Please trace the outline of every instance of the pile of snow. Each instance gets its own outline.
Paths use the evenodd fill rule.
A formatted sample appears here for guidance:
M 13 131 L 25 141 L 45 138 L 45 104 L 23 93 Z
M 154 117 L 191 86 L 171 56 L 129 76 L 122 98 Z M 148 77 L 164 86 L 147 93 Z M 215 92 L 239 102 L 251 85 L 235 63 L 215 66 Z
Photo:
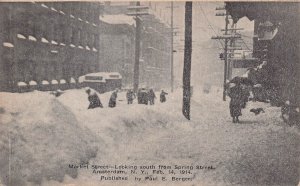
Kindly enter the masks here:
M 78 164 L 82 162 L 88 162 L 91 158 L 95 157 L 98 149 L 99 143 L 91 131 L 84 127 L 80 126 L 74 115 L 54 97 L 48 93 L 35 91 L 34 92 L 21 94 L 13 93 L 0 93 L 0 159 L 1 164 L 0 169 L 0 182 L 6 185 L 23 185 L 35 183 L 40 185 L 45 180 L 55 180 L 60 182 L 64 180 L 65 174 L 75 178 L 78 174 L 76 169 L 71 169 L 67 166 L 72 163 Z
M 107 127 L 116 129 L 117 130 L 122 130 L 122 128 L 127 127 L 133 123 L 129 122 L 139 123 L 141 124 L 137 127 L 153 127 L 154 123 L 157 124 L 157 122 L 154 122 L 152 118 L 159 120 L 163 123 L 167 121 L 178 120 L 179 114 L 181 115 L 180 111 L 177 107 L 181 105 L 174 106 L 168 110 L 174 110 L 174 112 L 166 113 L 164 110 L 171 105 L 159 103 L 159 92 L 156 93 L 156 104 L 151 106 L 149 105 L 145 105 L 137 104 L 137 100 L 135 99 L 133 105 L 127 105 L 126 92 L 118 92 L 117 105 L 115 108 L 109 108 L 108 103 L 112 92 L 108 92 L 103 94 L 96 93 L 98 95 L 104 107 L 105 108 L 87 109 L 89 104 L 85 90 L 86 89 L 78 89 L 76 90 L 68 90 L 61 96 L 57 99 L 60 101 L 74 113 L 79 121 L 92 128 L 98 130 L 107 130 Z M 167 99 L 172 99 L 172 97 L 167 97 Z M 132 121 L 127 121 L 130 119 Z M 126 123 L 128 122 L 131 124 Z
M 61 79 L 60 82 L 60 84 L 66 84 L 66 80 L 65 79 Z
M 126 99 L 126 91 L 118 92 L 117 104 L 116 108 L 109 108 L 108 104 L 111 93 L 97 94 L 105 108 L 88 109 L 89 102 L 85 89 L 67 90 L 60 96 L 56 98 L 48 93 L 38 92 L 19 94 L 0 93 L 0 98 L 4 98 L 0 110 L 1 117 L 0 136 L 0 162 L 12 162 L 12 166 L 14 181 L 11 185 L 23 185 L 22 179 L 40 184 L 44 178 L 46 185 L 85 185 L 87 180 L 92 185 L 100 185 L 98 177 L 87 171 L 80 170 L 78 176 L 76 171 L 67 168 L 66 164 L 90 161 L 89 164 L 100 164 L 104 162 L 109 165 L 120 164 L 140 165 L 155 164 L 165 164 L 169 165 L 180 164 L 185 165 L 189 164 L 195 165 L 203 162 L 218 166 L 215 171 L 207 172 L 199 171 L 194 175 L 195 179 L 191 184 L 198 184 L 207 177 L 219 180 L 215 183 L 233 175 L 231 169 L 233 160 L 230 159 L 235 155 L 237 149 L 245 146 L 250 142 L 262 149 L 266 146 L 260 145 L 267 137 L 266 130 L 276 138 L 276 134 L 282 131 L 278 108 L 272 107 L 268 104 L 257 102 L 249 102 L 243 112 L 242 120 L 243 124 L 235 125 L 231 123 L 228 106 L 229 102 L 222 102 L 222 87 L 210 86 L 208 94 L 202 86 L 194 86 L 191 104 L 192 119 L 189 121 L 184 118 L 181 112 L 182 100 L 182 88 L 168 94 L 166 103 L 159 103 L 159 92 L 156 93 L 155 105 L 139 105 L 135 99 L 133 105 L 128 105 Z M 248 109 L 262 107 L 266 112 L 255 117 Z M 0 166 L 2 183 L 8 183 L 4 179 L 8 171 L 8 165 Z M 5 103 L 4 100 L 11 100 L 19 104 Z M 241 158 L 241 162 L 248 166 L 248 161 Z M 13 156 L 8 157 L 9 149 L 13 152 Z M 285 146 L 290 141 L 284 141 L 281 146 Z M 135 184 L 128 181 L 128 185 Z M 249 151 L 244 152 L 250 156 Z M 166 183 L 172 185 L 171 181 Z
M 42 83 L 44 85 L 49 85 L 49 82 L 45 80 L 43 80 Z
M 29 82 L 29 85 L 37 85 L 37 82 L 32 80 L 32 81 Z
M 6 162 L 4 165 L 0 166 L 1 182 L 10 185 L 24 185 L 28 182 L 38 184 L 56 181 L 55 183 L 61 182 L 65 180 L 65 176 L 75 178 L 78 176 L 77 169 L 71 169 L 67 166 L 72 163 L 77 164 L 81 162 L 95 161 L 97 164 L 106 154 L 110 154 L 108 161 L 113 162 L 125 157 L 118 154 L 112 153 L 117 149 L 125 148 L 123 140 L 134 140 L 136 136 L 141 139 L 143 135 L 151 133 L 155 134 L 158 131 L 179 130 L 186 130 L 181 128 L 182 123 L 187 121 L 182 116 L 180 107 L 182 105 L 170 100 L 179 99 L 175 94 L 167 96 L 167 103 L 159 103 L 159 92 L 156 92 L 156 104 L 152 106 L 148 105 L 138 105 L 136 99 L 133 105 L 127 105 L 126 96 L 126 92 L 118 92 L 117 108 L 109 108 L 108 104 L 111 92 L 103 94 L 98 94 L 105 108 L 87 109 L 89 103 L 85 89 L 78 89 L 76 90 L 67 90 L 62 95 L 57 98 L 46 92 L 42 92 L 36 91 L 28 93 L 19 94 L 13 93 L 0 93 L 1 120 L 0 131 L 0 162 Z M 136 148 L 126 149 L 129 154 Z M 98 157 L 94 160 L 90 158 Z
M 28 38 L 29 40 L 33 41 L 37 41 L 37 39 L 33 36 L 29 35 Z
M 7 42 L 3 42 L 3 46 L 5 47 L 12 48 L 15 46 L 11 43 Z
M 21 34 L 17 34 L 17 38 L 22 39 L 26 39 L 26 37 L 25 36 Z
M 24 82 L 18 82 L 17 85 L 20 86 L 26 86 L 28 85 Z
M 58 84 L 58 81 L 56 80 L 51 80 L 51 84 Z

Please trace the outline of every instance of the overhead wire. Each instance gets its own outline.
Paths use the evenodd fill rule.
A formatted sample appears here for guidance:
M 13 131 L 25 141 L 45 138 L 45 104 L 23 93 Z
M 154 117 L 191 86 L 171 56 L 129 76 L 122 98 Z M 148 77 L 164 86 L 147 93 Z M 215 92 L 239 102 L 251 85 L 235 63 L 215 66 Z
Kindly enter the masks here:
M 203 15 L 206 20 L 206 21 L 208 24 L 210 29 L 217 35 L 217 34 L 213 27 L 212 26 L 212 25 L 208 19 L 200 3 L 198 7 L 200 8 L 200 9 Z M 241 39 L 243 43 L 248 50 L 250 50 L 250 48 L 247 44 L 243 39 Z M 219 40 L 218 40 L 222 47 L 224 50 L 224 47 L 223 43 Z M 241 33 L 241 36 L 251 38 L 251 36 L 242 35 Z
M 205 13 L 200 3 L 199 5 L 200 9 L 203 15 L 206 20 L 207 24 L 208 24 L 210 29 L 217 35 L 218 35 L 212 26 Z M 223 43 L 219 40 L 218 41 L 223 49 L 224 49 L 224 47 Z

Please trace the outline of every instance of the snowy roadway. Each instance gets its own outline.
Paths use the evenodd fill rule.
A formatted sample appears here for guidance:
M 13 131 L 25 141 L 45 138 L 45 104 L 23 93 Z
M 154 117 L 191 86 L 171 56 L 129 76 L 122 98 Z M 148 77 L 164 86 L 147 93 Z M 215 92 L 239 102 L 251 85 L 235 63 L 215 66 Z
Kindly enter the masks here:
M 288 186 L 297 185 L 299 181 L 299 132 L 297 128 L 287 126 L 280 120 L 280 109 L 259 103 L 248 103 L 247 108 L 243 110 L 240 124 L 233 124 L 229 115 L 228 102 L 221 101 L 221 92 L 214 91 L 209 94 L 202 94 L 200 90 L 193 95 L 191 121 L 185 120 L 181 113 L 181 98 L 180 91 L 168 96 L 165 104 L 157 103 L 153 106 L 139 105 L 127 105 L 125 99 L 125 93 L 119 93 L 117 107 L 112 109 L 106 107 L 109 94 L 99 95 L 105 108 L 101 109 L 87 110 L 87 100 L 84 90 L 70 90 L 58 98 L 50 98 L 56 99 L 73 114 L 81 127 L 87 127 L 94 140 L 92 149 L 97 149 L 97 154 L 95 158 L 90 159 L 89 163 L 99 165 L 141 165 L 192 166 L 213 167 L 213 169 L 192 170 L 192 174 L 184 176 L 191 178 L 191 181 L 173 181 L 169 180 L 164 182 L 148 181 L 137 182 L 132 180 L 128 182 L 118 181 L 118 185 L 159 185 L 205 185 L 277 185 Z M 89 171 L 81 170 L 72 178 L 67 174 L 62 182 L 53 181 L 50 177 L 50 181 L 43 181 L 42 185 L 109 185 L 113 183 L 109 181 L 99 181 L 99 176 L 93 174 Z M 248 110 L 261 106 L 265 109 L 265 113 L 256 116 Z

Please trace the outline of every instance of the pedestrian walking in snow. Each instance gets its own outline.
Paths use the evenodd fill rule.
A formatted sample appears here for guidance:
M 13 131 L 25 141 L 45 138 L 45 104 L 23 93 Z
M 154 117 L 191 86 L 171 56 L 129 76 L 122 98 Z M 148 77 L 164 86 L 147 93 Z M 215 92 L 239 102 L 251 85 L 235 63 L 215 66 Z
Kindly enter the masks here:
M 160 102 L 163 102 L 161 103 L 166 102 L 166 95 L 167 95 L 169 94 L 163 91 L 165 90 L 162 90 L 160 94 Z
M 52 92 L 49 94 L 55 95 L 53 96 L 57 97 L 61 96 L 64 92 L 62 90 L 58 89 L 58 90 Z
M 116 106 L 117 94 L 118 91 L 117 90 L 113 92 L 110 98 L 109 103 L 109 107 L 113 108 L 114 107 Z
M 136 96 L 135 95 L 133 91 L 134 90 L 128 90 L 126 94 L 127 99 L 127 103 L 130 104 L 132 104 L 134 99 L 135 99 Z
M 148 103 L 148 98 L 149 100 L 148 95 L 148 91 L 144 88 L 142 88 L 138 90 L 137 96 L 138 100 L 138 104 L 143 104 L 147 105 Z
M 153 89 L 150 89 L 148 93 L 148 97 L 150 104 L 150 105 L 154 105 L 155 102 L 154 101 L 156 97 L 155 93 L 154 93 Z
M 239 116 L 241 116 L 242 115 L 241 110 L 244 104 L 244 96 L 242 95 L 242 91 L 243 91 L 240 85 L 240 84 L 229 83 L 232 85 L 229 88 L 228 94 L 231 99 L 230 102 L 229 106 L 230 110 L 230 114 L 233 119 L 233 123 L 238 123 L 239 121 Z
M 88 95 L 88 100 L 90 103 L 88 107 L 88 109 L 93 109 L 98 107 L 103 108 L 103 106 L 100 100 L 95 91 L 91 91 L 91 89 L 87 89 L 86 92 Z
M 247 103 L 249 100 L 251 87 L 246 85 L 241 84 L 243 85 L 241 85 L 242 93 L 241 91 L 242 97 L 242 108 L 245 108 Z

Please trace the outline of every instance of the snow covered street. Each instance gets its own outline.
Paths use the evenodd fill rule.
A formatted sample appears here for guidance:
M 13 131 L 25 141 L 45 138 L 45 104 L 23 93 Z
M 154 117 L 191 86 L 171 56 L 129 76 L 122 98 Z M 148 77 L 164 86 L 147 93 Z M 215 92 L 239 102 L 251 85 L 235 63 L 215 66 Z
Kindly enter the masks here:
M 208 94 L 202 93 L 201 89 L 194 91 L 191 110 L 191 121 L 187 121 L 181 114 L 181 105 L 182 101 L 181 90 L 167 96 L 167 102 L 162 104 L 157 99 L 155 105 L 138 105 L 135 100 L 134 104 L 127 106 L 125 92 L 118 93 L 117 108 L 111 108 L 107 106 L 110 93 L 98 94 L 104 107 L 87 111 L 88 101 L 84 89 L 74 90 L 68 90 L 57 98 L 46 92 L 34 92 L 21 94 L 1 93 L 1 106 L 0 146 L 1 157 L 10 157 L 10 164 L 1 166 L 0 170 L 2 183 L 6 183 L 4 173 L 8 170 L 17 175 L 23 175 L 19 180 L 9 180 L 10 183 L 19 183 L 31 185 L 112 185 L 117 182 L 105 181 L 99 181 L 99 176 L 85 170 L 71 171 L 67 168 L 68 164 L 80 161 L 89 161 L 89 164 L 126 165 L 141 165 L 192 166 L 213 167 L 213 169 L 194 169 L 189 177 L 193 180 L 185 182 L 168 180 L 163 182 L 145 180 L 140 182 L 132 180 L 125 182 L 119 181 L 120 185 L 139 185 L 143 184 L 152 185 L 223 185 L 297 185 L 299 181 L 299 129 L 285 125 L 280 118 L 280 108 L 272 107 L 265 103 L 250 102 L 242 112 L 241 123 L 232 123 L 229 113 L 228 103 L 221 100 L 222 92 L 215 88 Z M 256 116 L 248 110 L 262 106 L 266 112 Z M 35 100 L 30 100 L 32 94 L 36 94 Z M 52 168 L 60 171 L 54 172 L 48 171 Z M 14 102 L 5 102 L 5 100 L 14 100 Z M 62 178 L 57 181 L 58 174 Z M 34 174 L 29 172 L 36 169 Z M 10 138 L 6 137 L 9 132 Z M 13 152 L 7 149 L 14 149 Z M 155 93 L 158 98 L 159 93 Z

